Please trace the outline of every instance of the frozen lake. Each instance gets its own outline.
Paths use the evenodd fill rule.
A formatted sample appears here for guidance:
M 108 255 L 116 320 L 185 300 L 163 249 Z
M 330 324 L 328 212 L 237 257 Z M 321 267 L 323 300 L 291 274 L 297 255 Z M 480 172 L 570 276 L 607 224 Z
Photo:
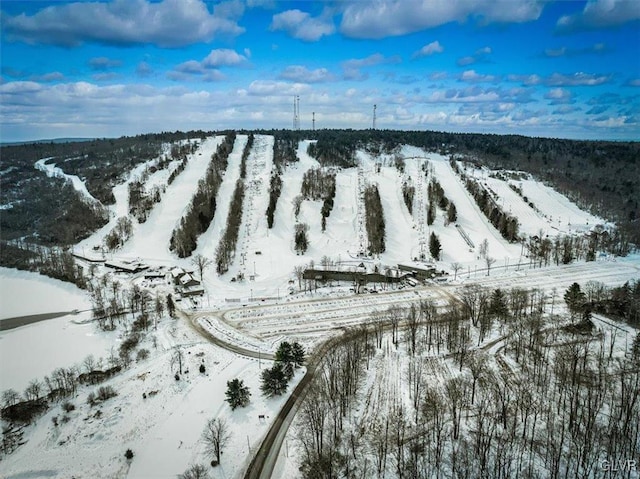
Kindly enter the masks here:
M 89 313 L 82 313 L 78 315 L 69 315 L 43 321 L 6 331 L 0 332 L 0 392 L 12 387 L 21 393 L 32 379 L 40 380 L 58 367 L 68 367 L 80 363 L 89 354 L 93 354 L 96 358 L 106 356 L 115 339 L 115 335 L 98 331 L 95 323 L 79 324 L 73 322 L 91 318 Z M 35 273 L 0 268 L 0 318 L 6 318 L 41 313 L 89 309 L 91 305 L 87 294 L 73 285 L 45 277 Z

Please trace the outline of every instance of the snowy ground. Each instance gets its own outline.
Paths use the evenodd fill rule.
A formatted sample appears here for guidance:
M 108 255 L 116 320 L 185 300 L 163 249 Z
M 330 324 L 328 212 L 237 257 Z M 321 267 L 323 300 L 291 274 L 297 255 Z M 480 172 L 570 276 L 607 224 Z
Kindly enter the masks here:
M 91 408 L 86 401 L 88 393 L 96 390 L 99 386 L 81 386 L 75 397 L 69 399 L 77 409 L 66 414 L 57 403 L 25 433 L 26 444 L 0 462 L 0 475 L 8 479 L 89 477 L 102 478 L 174 478 L 192 464 L 201 463 L 210 470 L 211 477 L 217 479 L 241 477 L 254 451 L 286 398 L 264 399 L 259 390 L 261 368 L 270 367 L 271 361 L 246 358 L 214 346 L 199 335 L 183 320 L 165 319 L 159 322 L 156 337 L 157 350 L 148 338 L 144 346 L 151 350 L 150 358 L 134 364 L 132 368 L 102 384 L 114 387 L 119 395 Z M 212 470 L 208 465 L 211 460 L 200 439 L 206 421 L 218 417 L 227 421 L 232 438 L 224 450 L 220 467 Z M 235 378 L 243 379 L 252 393 L 250 406 L 232 411 L 224 400 L 227 381 Z M 190 370 L 178 381 L 174 380 L 171 363 L 176 348 L 180 348 L 185 356 L 184 369 Z M 63 336 L 56 345 L 63 350 L 74 345 Z M 130 462 L 125 459 L 124 454 L 129 447 L 136 454 Z M 300 370 L 290 385 L 291 390 L 305 371 Z M 205 375 L 197 372 L 202 362 L 206 368 Z M 53 426 L 53 416 L 58 418 L 58 426 Z

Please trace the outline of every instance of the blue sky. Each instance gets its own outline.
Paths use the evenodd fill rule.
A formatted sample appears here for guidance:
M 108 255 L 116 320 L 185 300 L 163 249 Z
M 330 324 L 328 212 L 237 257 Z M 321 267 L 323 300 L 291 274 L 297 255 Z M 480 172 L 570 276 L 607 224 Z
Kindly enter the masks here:
M 62 137 L 106 137 L 172 130 L 240 128 L 292 128 L 293 96 L 300 95 L 301 128 L 310 128 L 313 111 L 317 128 L 371 128 L 373 104 L 377 105 L 378 128 L 498 133 L 586 139 L 640 139 L 640 0 L 547 1 L 543 0 L 432 0 L 285 1 L 259 0 L 208 2 L 197 0 L 124 0 L 81 2 L 4 1 L 0 3 L 1 17 L 0 139 L 6 141 Z

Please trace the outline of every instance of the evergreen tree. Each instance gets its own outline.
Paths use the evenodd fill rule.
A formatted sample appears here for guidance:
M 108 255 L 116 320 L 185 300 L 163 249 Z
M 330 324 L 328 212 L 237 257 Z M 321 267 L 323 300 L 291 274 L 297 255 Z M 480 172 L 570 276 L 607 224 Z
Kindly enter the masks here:
M 585 302 L 585 294 L 581 290 L 579 283 L 574 282 L 566 291 L 564 295 L 564 299 L 571 314 L 572 318 L 578 313 L 582 310 Z
M 305 361 L 305 350 L 303 346 L 298 342 L 294 342 L 292 346 L 292 359 L 293 363 L 297 368 L 303 365 Z
M 489 312 L 492 316 L 499 318 L 504 318 L 507 316 L 508 312 L 507 302 L 505 294 L 501 289 L 497 288 L 493 292 L 490 299 Z
M 441 244 L 439 239 L 436 234 L 432 232 L 429 241 L 429 248 L 431 256 L 436 260 L 440 260 L 441 250 Z
M 275 354 L 275 361 L 285 364 L 293 361 L 293 353 L 292 346 L 288 341 L 284 341 L 280 343 L 280 344 Z
M 245 382 L 236 378 L 227 382 L 226 400 L 234 411 L 238 406 L 245 407 L 249 403 L 251 394 L 248 387 L 243 384 Z
M 286 392 L 288 381 L 285 374 L 284 368 L 282 363 L 276 362 L 271 369 L 266 369 L 262 372 L 261 379 L 262 380 L 261 389 L 262 393 L 267 397 L 279 396 Z
M 307 233 L 310 227 L 305 223 L 299 223 L 295 225 L 295 233 L 294 237 L 295 245 L 295 249 L 298 254 L 304 254 L 308 248 L 308 238 Z
M 448 206 L 447 213 L 447 219 L 449 223 L 453 223 L 458 220 L 457 219 L 457 211 L 454 203 L 450 202 Z
M 435 208 L 433 202 L 429 202 L 427 213 L 427 223 L 429 226 L 432 225 L 435 219 Z
M 171 318 L 172 317 L 173 318 L 175 314 L 175 305 L 171 294 L 167 294 L 167 310 Z

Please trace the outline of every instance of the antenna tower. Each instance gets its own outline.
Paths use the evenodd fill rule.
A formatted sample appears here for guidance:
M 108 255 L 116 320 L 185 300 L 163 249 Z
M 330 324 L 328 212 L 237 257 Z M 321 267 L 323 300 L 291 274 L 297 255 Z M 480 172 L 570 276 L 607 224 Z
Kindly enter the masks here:
M 376 112 L 377 106 L 378 105 L 374 104 L 373 109 L 373 128 L 375 131 L 376 127 Z
M 293 100 L 293 122 L 292 129 L 294 130 L 296 129 L 297 113 L 296 97 L 294 95 Z
M 300 97 L 298 96 L 296 96 L 297 107 L 296 114 L 296 130 L 300 130 Z
M 312 130 L 315 131 L 315 112 L 312 112 Z

